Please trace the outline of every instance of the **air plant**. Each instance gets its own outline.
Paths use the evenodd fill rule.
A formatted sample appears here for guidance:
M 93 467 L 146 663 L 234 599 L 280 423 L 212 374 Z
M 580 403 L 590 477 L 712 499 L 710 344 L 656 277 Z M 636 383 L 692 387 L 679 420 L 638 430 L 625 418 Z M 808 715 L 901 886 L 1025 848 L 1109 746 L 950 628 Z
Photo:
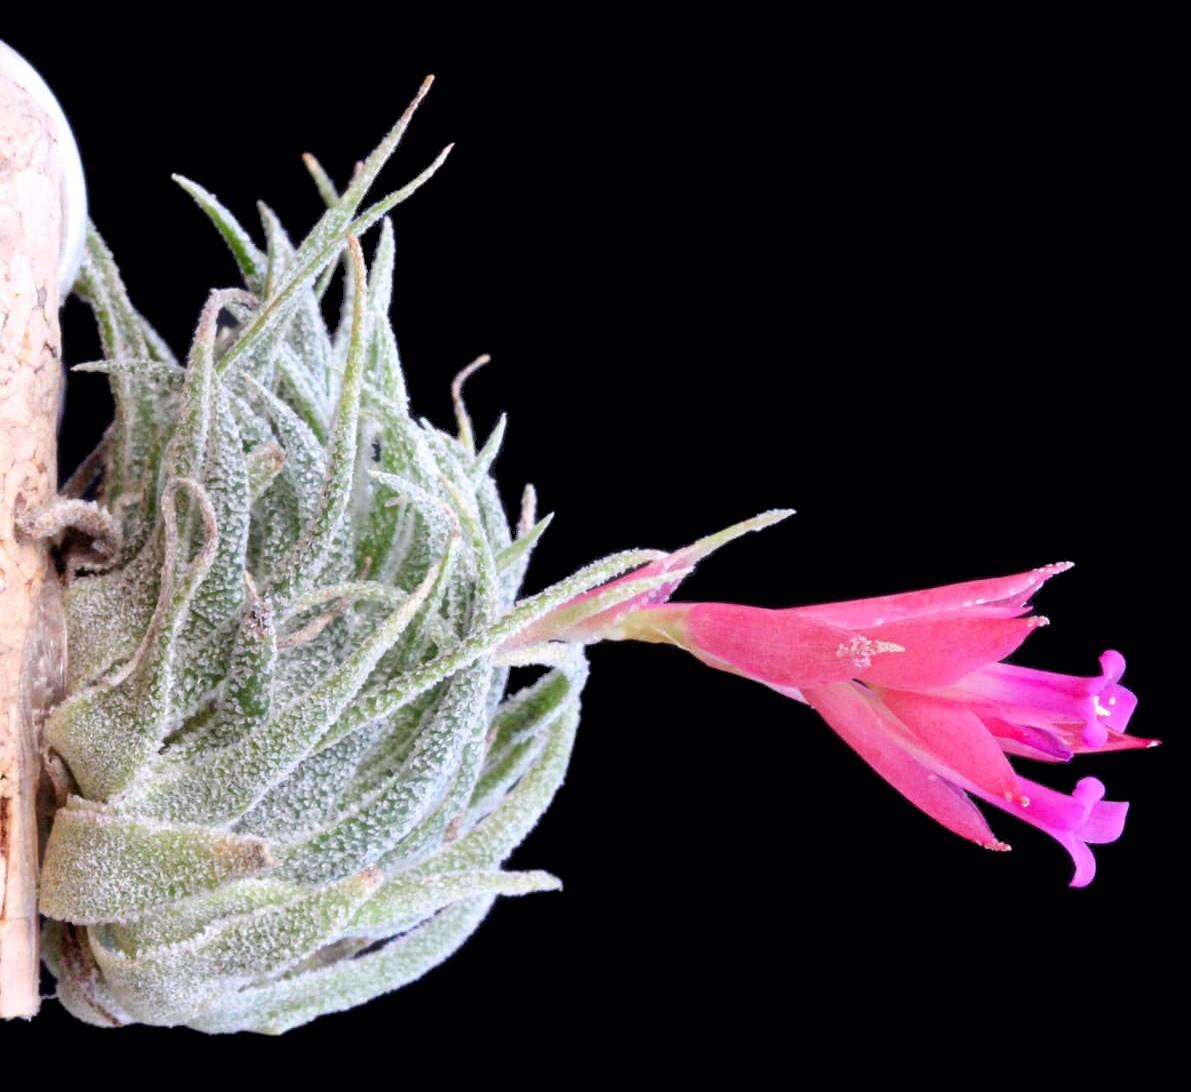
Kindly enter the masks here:
M 26 498 L 12 513 L 25 549 L 59 548 L 38 605 L 36 666 L 24 666 L 30 723 L 42 732 L 46 814 L 40 895 L 44 953 L 63 1005 L 87 1023 L 185 1025 L 208 1032 L 280 1032 L 408 984 L 451 954 L 479 925 L 496 898 L 558 888 L 553 875 L 501 867 L 549 805 L 568 768 L 587 672 L 584 645 L 607 638 L 673 643 L 714 667 L 755 679 L 812 706 L 889 781 L 934 819 L 984 846 L 1001 847 L 966 794 L 971 793 L 1050 831 L 1074 854 L 1079 885 L 1092 876 L 1087 844 L 1118 837 L 1126 809 L 1085 778 L 1071 798 L 1017 778 L 1005 752 L 1062 760 L 1077 752 L 1149 744 L 1124 733 L 1134 699 L 1118 682 L 1124 662 L 1111 653 L 1101 680 L 1078 680 L 998 665 L 1035 627 L 1026 601 L 1055 569 L 879 600 L 785 610 L 668 601 L 697 562 L 721 545 L 789 514 L 767 512 L 674 553 L 634 549 L 605 558 L 539 593 L 522 594 L 528 562 L 546 526 L 529 487 L 511 525 L 491 473 L 505 424 L 479 443 L 463 403 L 464 372 L 453 386 L 457 431 L 449 435 L 411 414 L 389 312 L 395 254 L 390 213 L 434 175 L 450 148 L 405 186 L 369 205 L 364 201 L 429 87 L 429 81 L 341 193 L 313 158 L 307 164 L 327 207 L 317 225 L 296 245 L 266 207 L 259 241 L 207 190 L 178 178 L 232 252 L 244 287 L 211 292 L 184 362 L 177 359 L 129 299 L 108 246 L 92 227 L 73 288 L 95 310 L 104 358 L 77 368 L 108 375 L 117 411 L 106 436 L 57 497 Z M 337 274 L 346 305 L 328 325 L 324 298 Z M 539 666 L 533 683 L 507 693 L 510 667 Z M 370 261 L 360 240 L 376 236 Z

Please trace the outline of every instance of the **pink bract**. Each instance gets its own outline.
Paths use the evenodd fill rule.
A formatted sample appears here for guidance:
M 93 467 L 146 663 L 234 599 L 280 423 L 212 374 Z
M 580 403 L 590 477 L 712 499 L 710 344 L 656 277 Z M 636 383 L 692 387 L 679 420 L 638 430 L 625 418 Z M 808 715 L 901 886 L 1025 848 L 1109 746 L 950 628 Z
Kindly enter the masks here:
M 1099 676 L 1081 678 L 1000 663 L 1047 619 L 1030 615 L 1029 599 L 1050 578 L 1071 565 L 1051 565 L 1019 574 L 870 599 L 778 610 L 723 603 L 667 603 L 668 598 L 699 557 L 711 550 L 689 547 L 620 580 L 675 571 L 676 579 L 613 610 L 588 616 L 571 626 L 566 607 L 535 626 L 534 641 L 626 639 L 676 644 L 713 668 L 748 677 L 809 705 L 890 784 L 944 827 L 989 849 L 1009 849 L 992 833 L 973 796 L 1046 831 L 1068 850 L 1076 866 L 1072 886 L 1083 887 L 1093 879 L 1096 865 L 1088 845 L 1115 841 L 1121 834 L 1128 804 L 1103 800 L 1104 786 L 1094 778 L 1083 778 L 1069 796 L 1020 777 L 1007 759 L 1010 754 L 1052 762 L 1069 760 L 1075 754 L 1152 746 L 1157 742 L 1125 733 L 1137 698 L 1119 683 L 1125 664 L 1119 652 L 1104 652 Z M 712 548 L 729 539 L 715 535 Z

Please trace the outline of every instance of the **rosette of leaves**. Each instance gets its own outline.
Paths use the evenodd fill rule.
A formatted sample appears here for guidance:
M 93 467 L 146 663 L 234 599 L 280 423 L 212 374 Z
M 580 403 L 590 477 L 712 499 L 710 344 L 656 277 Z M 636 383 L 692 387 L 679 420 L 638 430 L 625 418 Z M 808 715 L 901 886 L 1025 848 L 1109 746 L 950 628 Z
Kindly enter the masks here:
M 534 825 L 565 776 L 587 667 L 579 649 L 566 647 L 534 682 L 507 697 L 501 646 L 553 607 L 659 555 L 644 550 L 615 555 L 536 595 L 517 600 L 529 555 L 548 520 L 534 522 L 532 490 L 511 530 L 490 473 L 504 424 L 477 450 L 457 386 L 459 433 L 452 437 L 410 415 L 389 313 L 394 247 L 388 211 L 418 189 L 444 156 L 406 186 L 366 209 L 362 200 L 410 120 L 417 99 L 340 195 L 311 160 L 328 211 L 297 247 L 265 207 L 261 248 L 211 194 L 181 179 L 234 254 L 245 288 L 212 292 L 183 365 L 130 304 L 108 249 L 93 231 L 77 287 L 97 315 L 106 359 L 83 367 L 109 374 L 117 414 L 107 436 L 65 489 L 95 541 L 63 550 L 66 692 L 45 726 L 60 796 L 43 858 L 44 949 L 64 1006 L 90 1024 L 185 1024 L 207 1032 L 279 1032 L 399 987 L 446 958 L 476 928 L 495 898 L 558 887 L 548 873 L 502 871 L 501 864 Z M 661 583 L 657 577 L 618 584 L 586 601 L 593 614 Z M 344 304 L 332 330 L 324 317 L 324 292 L 341 269 Z M 379 237 L 367 266 L 358 237 L 379 223 Z

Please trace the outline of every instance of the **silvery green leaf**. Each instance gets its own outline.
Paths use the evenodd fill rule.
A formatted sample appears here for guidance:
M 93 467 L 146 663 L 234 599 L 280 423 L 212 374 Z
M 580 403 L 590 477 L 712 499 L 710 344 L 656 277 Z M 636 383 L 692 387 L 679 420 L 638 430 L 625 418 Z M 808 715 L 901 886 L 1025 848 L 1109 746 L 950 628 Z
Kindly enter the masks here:
M 312 285 L 322 268 L 336 256 L 345 237 L 350 234 L 359 236 L 381 213 L 369 222 L 353 222 L 353 217 L 365 194 L 396 147 L 429 85 L 425 83 L 414 100 L 384 140 L 365 161 L 336 205 L 328 209 L 297 250 L 285 276 L 270 297 L 265 307 L 221 362 L 221 371 L 225 371 L 259 347 L 289 316 L 300 301 L 301 292 Z M 412 184 L 393 196 L 402 198 L 418 187 Z M 419 186 L 424 178 L 414 179 Z
M 238 427 L 246 443 L 253 448 L 275 447 L 281 452 L 282 458 L 279 472 L 260 496 L 254 497 L 248 548 L 248 570 L 255 577 L 271 571 L 276 562 L 288 552 L 300 533 L 301 525 L 301 502 L 294 484 L 296 473 L 300 479 L 301 471 L 295 471 L 291 464 L 295 457 L 294 448 L 281 443 L 268 422 L 241 399 L 232 397 L 232 405 Z
M 202 210 L 206 213 L 229 247 L 248 288 L 259 295 L 264 286 L 266 262 L 265 257 L 236 219 L 212 194 L 196 183 L 179 175 L 173 175 L 174 181 L 193 198 Z
M 276 215 L 264 202 L 258 202 L 258 211 L 262 224 L 266 245 L 266 270 L 263 297 L 267 299 L 274 295 L 278 285 L 286 269 L 292 262 L 294 254 L 294 247 Z
M 512 544 L 512 533 L 494 480 L 489 476 L 483 476 L 475 483 L 476 499 L 482 524 L 494 555 L 494 564 L 502 552 Z M 511 606 L 521 583 L 512 584 L 512 569 L 507 569 L 501 575 L 501 582 L 506 594 L 506 606 Z
M 97 320 L 105 356 L 112 358 L 151 358 L 150 346 L 142 328 L 140 316 L 132 306 L 110 250 L 92 224 L 88 231 L 85 254 L 75 289 L 92 307 Z
M 95 682 L 118 663 L 129 660 L 135 653 L 153 615 L 157 600 L 164 550 L 161 536 L 156 536 L 144 545 L 138 555 L 125 566 L 72 582 L 64 591 L 64 606 L 68 630 L 67 693 L 73 695 Z
M 198 1018 L 207 1008 L 218 1007 L 224 995 L 258 978 L 275 976 L 302 961 L 323 946 L 339 938 L 348 922 L 382 880 L 378 871 L 370 870 L 341 882 L 216 921 L 189 938 L 125 953 L 104 943 L 105 929 L 93 930 L 92 951 L 109 987 L 125 1001 L 129 1015 L 145 1023 L 169 1026 Z
M 538 540 L 553 521 L 554 514 L 550 513 L 533 525 L 525 534 L 519 535 L 516 539 L 499 551 L 495 559 L 498 570 L 513 592 L 520 587 L 530 558 Z
M 86 928 L 50 919 L 46 921 L 42 931 L 42 957 L 56 980 L 56 998 L 70 1014 L 84 1023 L 101 1028 L 117 1027 L 134 1022 L 104 980 L 91 952 Z
M 576 702 L 561 711 L 548 727 L 547 740 L 536 760 L 494 810 L 475 825 L 466 834 L 411 870 L 414 875 L 494 867 L 504 861 L 535 825 L 553 798 L 563 779 L 578 725 L 579 711 Z
M 413 829 L 452 780 L 469 740 L 484 733 L 482 696 L 488 685 L 488 666 L 477 662 L 445 683 L 432 711 L 425 716 L 408 757 L 376 789 L 361 799 L 348 801 L 348 807 L 328 825 L 299 842 L 279 847 L 279 863 L 282 874 L 305 883 L 322 883 L 375 863 Z
M 347 1009 L 416 980 L 458 949 L 486 916 L 493 898 L 482 896 L 453 904 L 417 928 L 394 939 L 377 950 L 275 982 L 243 990 L 220 1003 L 192 1022 L 200 1030 L 215 1033 L 249 1030 L 276 1035 L 306 1023 L 323 1014 Z
M 293 901 L 309 892 L 300 886 L 278 879 L 266 872 L 232 880 L 198 897 L 185 898 L 161 907 L 151 914 L 128 921 L 106 923 L 103 938 L 104 945 L 133 958 L 142 951 L 171 946 L 191 940 L 216 923 Z
M 577 664 L 571 664 L 568 670 L 555 669 L 546 673 L 531 686 L 520 691 L 501 704 L 488 730 L 489 743 L 484 767 L 469 803 L 469 809 L 473 817 L 481 817 L 492 811 L 535 762 L 547 742 L 549 726 L 568 703 L 577 703 L 584 679 Z
M 168 824 L 114 814 L 104 808 L 73 798 L 57 813 L 48 844 L 41 882 L 41 912 L 61 921 L 85 924 L 134 918 L 163 905 L 215 887 L 231 879 L 256 874 L 273 865 L 267 843 L 253 836 L 228 834 L 194 824 Z
M 211 500 L 218 532 L 218 547 L 209 569 L 197 590 L 188 620 L 186 638 L 194 641 L 202 630 L 209 632 L 223 626 L 238 612 L 241 605 L 251 507 L 249 473 L 242 440 L 225 391 L 218 385 L 212 396 L 213 419 L 202 471 L 202 484 Z
M 85 362 L 70 367 L 72 372 L 108 374 L 109 375 L 130 376 L 146 385 L 155 385 L 165 393 L 176 394 L 181 388 L 186 372 L 175 363 L 149 358 L 120 358 L 116 359 Z
M 156 514 L 153 484 L 157 477 L 162 452 L 173 416 L 170 395 L 132 371 L 115 370 L 111 382 L 116 418 L 105 460 L 102 499 L 109 508 L 121 507 L 124 520 L 122 561 L 126 562 L 138 552 L 151 529 Z M 93 228 L 89 230 L 84 258 L 74 290 L 90 303 L 98 323 L 104 354 L 110 360 L 153 359 L 166 364 L 174 363 L 171 355 L 133 307 L 107 245 Z
M 395 239 L 392 220 L 386 217 L 382 222 L 380 235 L 369 272 L 369 290 L 368 299 L 369 331 L 374 351 L 373 364 L 370 376 L 385 396 L 402 409 L 406 408 L 407 396 L 395 339 L 389 320 L 389 313 L 392 303 L 395 262 Z
M 426 168 L 405 185 L 366 209 L 353 220 L 349 229 L 354 234 L 361 235 L 377 222 L 385 218 L 392 209 L 409 198 L 437 172 L 453 149 L 453 145 L 447 145 Z
M 359 775 L 360 768 L 370 751 L 389 740 L 393 730 L 390 722 L 381 720 L 354 733 L 333 746 L 306 758 L 283 780 L 261 798 L 236 824 L 236 830 L 278 840 L 285 840 L 301 834 L 312 826 L 329 824 L 341 807 L 342 799 Z M 416 721 L 409 726 L 411 736 L 418 725 Z
M 502 414 L 489 437 L 475 457 L 471 470 L 472 479 L 477 483 L 489 474 L 492 466 L 501 449 L 507 427 L 507 415 Z
M 153 768 L 154 778 L 165 778 L 167 768 L 187 769 L 202 751 L 211 751 L 251 736 L 267 722 L 273 707 L 274 680 L 277 652 L 277 641 L 271 605 L 251 589 L 242 608 L 222 673 L 222 690 L 210 706 L 209 714 L 194 730 L 175 741 Z
M 334 206 L 339 200 L 339 192 L 333 180 L 314 155 L 307 153 L 303 155 L 303 161 L 314 182 L 319 195 L 327 206 Z
M 295 546 L 281 561 L 265 585 L 265 590 L 280 608 L 309 588 L 322 569 L 333 547 L 339 526 L 350 497 L 355 463 L 361 392 L 364 368 L 363 338 L 364 332 L 364 296 L 367 288 L 358 241 L 351 241 L 357 271 L 352 342 L 339 403 L 329 443 L 326 477 L 318 506 Z
M 436 575 L 432 572 L 421 589 L 392 612 L 345 662 L 335 668 L 312 690 L 292 696 L 290 702 L 248 736 L 210 754 L 199 755 L 194 763 L 181 769 L 164 766 L 159 776 L 150 768 L 121 799 L 122 806 L 143 815 L 217 823 L 238 819 L 272 788 L 288 775 L 323 741 L 333 725 L 339 721 L 384 652 L 393 644 L 418 610 Z
M 503 643 L 556 606 L 598 586 L 629 569 L 646 564 L 660 555 L 655 551 L 625 551 L 588 566 L 575 575 L 524 601 L 489 626 L 483 627 L 451 649 L 445 650 L 423 666 L 409 670 L 390 683 L 370 690 L 350 706 L 320 741 L 320 750 L 362 726 L 388 715 L 456 672 L 483 656 L 494 653 Z M 672 573 L 617 584 L 589 600 L 592 610 L 607 609 L 672 580 Z
M 437 874 L 424 877 L 397 876 L 386 882 L 354 914 L 345 931 L 347 935 L 370 939 L 379 939 L 406 931 L 444 908 L 461 900 L 483 895 L 517 896 L 544 891 L 559 891 L 563 885 L 556 877 L 542 871 L 512 872 L 494 870 Z
M 282 473 L 290 485 L 297 502 L 298 516 L 303 524 L 311 523 L 315 516 L 326 475 L 326 455 L 320 440 L 307 423 L 286 403 L 263 387 L 250 376 L 245 376 L 244 384 L 270 424 L 285 455 Z M 241 407 L 241 420 L 248 407 Z
M 163 548 L 162 576 L 155 608 L 134 656 L 113 674 L 68 697 L 51 715 L 45 728 L 46 741 L 66 760 L 80 787 L 90 798 L 103 800 L 122 789 L 141 774 L 145 763 L 155 754 L 170 728 L 178 697 L 173 688 L 177 640 L 196 590 L 211 567 L 219 546 L 213 510 L 202 486 L 190 479 L 175 478 L 163 494 L 161 509 Z M 199 506 L 205 542 L 189 562 L 178 563 L 178 522 L 175 495 L 184 488 Z
M 276 359 L 277 370 L 280 378 L 281 402 L 288 410 L 289 406 L 312 432 L 320 444 L 325 443 L 328 431 L 329 415 L 325 390 L 321 390 L 304 368 L 300 365 L 294 349 L 287 343 L 279 347 Z
M 266 440 L 257 443 L 245 452 L 245 456 L 249 485 L 250 499 L 254 504 L 268 490 L 284 466 L 286 459 L 285 450 L 276 441 Z

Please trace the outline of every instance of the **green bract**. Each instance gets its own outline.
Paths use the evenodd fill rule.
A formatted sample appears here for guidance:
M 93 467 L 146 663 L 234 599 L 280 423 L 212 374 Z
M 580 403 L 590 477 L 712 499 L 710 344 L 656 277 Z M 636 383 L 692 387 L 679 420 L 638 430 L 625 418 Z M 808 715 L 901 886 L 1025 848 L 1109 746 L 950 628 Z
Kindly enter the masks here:
M 246 288 L 212 292 L 183 367 L 131 306 L 107 248 L 93 231 L 77 287 L 99 320 L 106 359 L 84 367 L 109 373 L 117 417 L 98 451 L 68 486 L 111 513 L 113 564 L 97 572 L 97 552 L 66 559 L 73 577 L 64 594 L 69 663 L 65 699 L 47 723 L 47 741 L 69 768 L 69 788 L 47 841 L 42 886 L 46 954 L 67 1009 L 93 1024 L 184 1024 L 211 1032 L 247 1030 L 276 1033 L 396 988 L 443 960 L 474 930 L 495 898 L 557 887 L 547 873 L 505 873 L 499 866 L 537 821 L 563 778 L 576 729 L 586 664 L 575 648 L 528 688 L 505 698 L 507 670 L 494 655 L 500 645 L 557 605 L 659 555 L 641 550 L 610 557 L 533 598 L 515 599 L 540 530 L 528 502 L 514 538 L 490 473 L 502 429 L 477 453 L 462 409 L 458 439 L 411 418 L 389 317 L 394 235 L 384 213 L 415 190 L 443 157 L 414 182 L 363 212 L 361 200 L 409 122 L 412 106 L 340 197 L 312 163 L 329 209 L 296 249 L 266 208 L 263 252 L 210 193 L 181 181 L 230 244 Z M 347 304 L 336 331 L 328 332 L 320 300 L 332 272 L 342 266 Z M 593 612 L 657 586 L 659 577 L 620 584 L 590 601 Z M 379 221 L 381 234 L 368 269 L 356 236 Z

